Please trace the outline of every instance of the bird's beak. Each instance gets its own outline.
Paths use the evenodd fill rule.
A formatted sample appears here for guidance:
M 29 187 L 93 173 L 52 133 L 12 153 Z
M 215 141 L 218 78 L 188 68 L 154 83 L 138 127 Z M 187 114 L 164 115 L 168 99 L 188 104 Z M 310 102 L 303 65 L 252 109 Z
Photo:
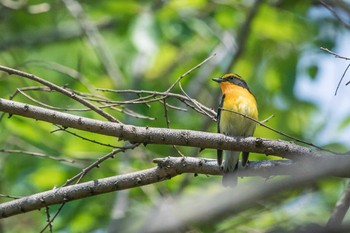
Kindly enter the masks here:
M 218 83 L 220 83 L 224 81 L 222 78 L 213 78 L 212 80 Z

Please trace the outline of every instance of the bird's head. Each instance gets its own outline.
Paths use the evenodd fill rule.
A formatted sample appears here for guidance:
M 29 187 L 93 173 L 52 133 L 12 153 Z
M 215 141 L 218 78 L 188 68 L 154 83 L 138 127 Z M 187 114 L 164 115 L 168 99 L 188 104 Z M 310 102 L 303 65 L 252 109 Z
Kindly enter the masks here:
M 238 86 L 246 89 L 249 91 L 248 85 L 247 84 L 242 78 L 242 77 L 237 74 L 226 74 L 220 78 L 213 78 L 212 80 L 219 83 L 221 87 L 222 90 L 229 88 L 230 88 L 231 85 Z

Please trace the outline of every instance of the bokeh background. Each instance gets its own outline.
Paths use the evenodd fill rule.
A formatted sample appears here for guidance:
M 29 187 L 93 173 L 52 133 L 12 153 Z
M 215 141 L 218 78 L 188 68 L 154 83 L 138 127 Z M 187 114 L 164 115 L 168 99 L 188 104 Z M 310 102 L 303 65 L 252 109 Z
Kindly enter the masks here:
M 350 57 L 349 35 L 350 1 L 260 1 L 193 0 L 155 1 L 80 1 L 0 0 L 0 64 L 28 72 L 61 86 L 96 95 L 103 95 L 114 100 L 125 100 L 138 97 L 134 94 L 101 92 L 97 89 L 165 91 L 180 76 L 214 53 L 214 57 L 184 78 L 180 83 L 188 95 L 209 107 L 216 109 L 220 95 L 218 85 L 210 80 L 229 72 L 239 73 L 246 80 L 259 105 L 259 119 L 263 120 L 274 114 L 267 124 L 272 127 L 293 136 L 339 152 L 349 151 L 349 131 L 350 115 L 349 86 L 344 85 L 350 80 L 350 75 L 345 75 L 336 95 L 336 88 L 349 62 L 335 57 L 319 48 L 324 47 L 344 56 Z M 51 189 L 62 184 L 85 166 L 109 152 L 110 148 L 89 142 L 57 129 L 54 125 L 14 116 L 10 119 L 5 116 L 0 123 L 0 149 L 38 152 L 59 158 L 68 158 L 78 161 L 73 164 L 17 153 L 1 152 L 0 157 L 0 194 L 23 196 Z M 164 199 L 192 197 L 221 190 L 221 177 L 182 175 L 168 181 L 116 193 L 112 193 L 76 201 L 67 204 L 54 222 L 54 232 L 135 232 L 145 220 L 150 210 Z M 339 196 L 344 189 L 346 180 L 338 178 L 328 178 L 307 187 L 278 195 L 268 202 L 262 202 L 238 215 L 209 224 L 189 226 L 189 232 L 268 232 L 280 227 L 286 230 L 310 223 L 325 224 Z M 115 159 L 104 162 L 100 168 L 92 170 L 83 181 L 131 172 L 155 166 L 152 162 L 153 158 L 180 155 L 172 146 L 148 145 L 119 155 Z M 119 111 L 108 111 L 123 122 L 140 126 L 167 127 L 163 103 L 155 102 L 150 104 L 130 104 L 121 106 Z M 190 109 L 176 99 L 168 99 L 168 104 L 187 109 L 186 112 L 168 108 L 170 128 L 190 129 L 216 132 L 216 122 Z M 46 223 L 44 210 L 8 218 L 0 222 L 1 229 L 5 232 L 38 232 Z M 38 91 L 25 91 L 34 99 L 58 108 L 83 108 L 78 103 L 57 93 Z M 40 84 L 0 72 L 0 98 L 10 98 L 18 88 L 40 86 Z M 208 149 L 201 152 L 197 149 L 178 147 L 184 155 L 215 158 L 217 152 Z M 119 146 L 124 144 L 113 138 L 75 131 L 85 137 Z M 259 125 L 254 136 L 275 139 L 287 139 Z M 12 98 L 16 101 L 37 104 L 19 92 Z M 72 112 L 72 113 L 97 119 L 102 118 L 91 112 Z M 261 154 L 251 154 L 251 160 L 275 159 Z M 257 182 L 270 182 L 260 178 L 240 179 L 241 183 Z M 125 114 L 126 109 L 139 113 L 140 117 L 132 117 Z M 58 207 L 50 207 L 53 216 Z M 176 87 L 172 92 L 181 93 L 180 88 Z

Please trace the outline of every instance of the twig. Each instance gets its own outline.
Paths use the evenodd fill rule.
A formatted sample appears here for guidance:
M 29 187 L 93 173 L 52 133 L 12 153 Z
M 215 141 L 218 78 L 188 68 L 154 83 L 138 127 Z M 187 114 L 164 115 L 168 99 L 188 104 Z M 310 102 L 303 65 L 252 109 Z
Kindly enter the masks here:
M 74 112 L 81 111 L 89 111 L 92 110 L 88 108 L 82 109 L 71 109 L 55 107 L 44 103 L 35 99 L 27 94 L 21 89 L 23 88 L 18 88 L 17 91 L 27 98 L 40 106 L 42 106 L 46 108 L 61 111 L 76 111 Z
M 164 113 L 165 117 L 166 125 L 167 128 L 170 128 L 170 121 L 169 119 L 167 106 L 166 99 L 163 100 Z M 177 152 L 180 156 L 184 157 L 184 154 L 174 145 L 171 146 L 177 151 Z
M 195 106 L 194 106 L 188 103 L 187 101 L 191 102 L 194 101 L 199 105 L 201 109 L 205 110 L 210 116 L 211 120 L 212 119 L 216 117 L 216 112 L 213 110 L 200 103 L 194 99 L 189 98 L 183 95 L 178 94 L 169 92 L 168 93 L 164 92 L 151 91 L 143 90 L 115 90 L 98 88 L 97 90 L 106 92 L 106 91 L 110 92 L 119 93 L 125 93 L 144 94 L 148 94 L 152 95 L 153 94 L 158 95 L 163 97 L 159 98 L 158 98 L 154 101 L 160 101 L 161 103 L 164 98 L 164 96 L 168 97 L 172 97 L 176 98 L 185 104 L 189 107 L 202 114 L 204 113 Z M 154 102 L 153 99 L 152 102 Z
M 215 121 L 216 119 L 216 114 L 214 115 L 209 113 L 213 113 L 211 112 L 207 112 L 203 109 L 202 108 L 200 104 L 189 96 L 184 90 L 182 87 L 181 82 L 178 83 L 180 89 L 182 92 L 195 107 L 194 108 L 195 110 L 197 106 L 198 112 L 202 113 L 202 114 L 207 116 L 213 120 Z
M 337 93 L 337 92 L 342 81 L 348 70 L 350 66 L 350 64 L 348 64 L 348 65 L 344 71 L 342 76 L 338 84 L 335 92 L 335 97 Z M 350 84 L 348 83 L 350 82 L 346 83 L 346 85 Z
M 50 216 L 49 207 L 45 207 L 45 212 L 47 221 L 47 225 L 45 226 L 43 231 L 40 232 L 42 232 L 48 227 L 49 227 L 49 231 L 52 233 L 52 221 Z
M 193 71 L 199 68 L 200 67 L 209 60 L 215 56 L 216 56 L 216 54 L 212 54 L 214 55 L 211 55 L 204 60 L 200 63 L 186 72 L 177 79 L 165 92 L 166 93 L 170 92 L 174 87 L 174 86 L 178 84 L 182 79 L 183 78 L 189 74 Z
M 348 57 L 343 56 L 331 51 L 331 50 L 328 49 L 323 47 L 320 47 L 320 49 L 335 56 L 336 58 L 340 58 L 346 60 L 350 60 L 350 58 Z
M 259 122 L 263 123 L 267 122 L 274 117 L 274 114 L 271 115 L 267 118 Z
M 27 151 L 22 150 L 4 149 L 0 149 L 0 153 L 13 153 L 24 154 L 32 156 L 41 158 L 45 158 L 50 159 L 56 161 L 69 163 L 73 164 L 77 162 L 76 161 L 71 159 L 66 158 L 58 157 L 51 156 L 43 153 Z
M 95 89 L 88 79 L 84 78 L 84 76 L 78 71 L 72 68 L 63 65 L 58 63 L 45 60 L 46 61 L 38 60 L 32 60 L 25 62 L 24 65 L 27 65 L 43 67 L 49 70 L 53 70 L 57 72 L 65 75 L 77 81 L 83 85 L 89 92 L 94 92 Z
M 66 130 L 68 129 L 59 125 L 55 125 L 58 127 L 58 130 L 51 131 L 51 133 L 58 131 L 63 131 L 68 133 L 83 140 L 87 141 L 103 146 L 114 148 L 120 148 L 120 147 L 113 145 L 100 142 L 99 142 L 95 140 L 84 137 L 68 130 Z
M 0 65 L 0 70 L 6 72 L 10 75 L 14 74 L 19 76 L 22 77 L 27 78 L 36 82 L 38 82 L 48 87 L 53 90 L 55 90 L 75 100 L 94 111 L 108 120 L 112 122 L 120 122 L 111 115 L 103 111 L 99 108 L 89 102 L 78 96 L 73 92 L 67 90 L 39 77 L 32 74 L 31 74 L 14 69 Z
M 19 199 L 23 197 L 20 196 L 15 196 L 3 194 L 0 194 L 0 197 L 4 198 Z
M 320 49 L 329 53 L 333 55 L 337 58 L 340 58 L 346 60 L 350 60 L 350 58 L 339 55 L 331 51 L 326 48 L 320 47 Z M 349 64 L 344 71 L 340 80 L 338 83 L 337 88 L 336 86 L 335 96 L 336 96 L 341 83 L 347 72 L 350 66 L 350 64 Z M 347 83 L 346 84 L 347 86 L 350 82 L 349 82 Z
M 123 152 L 128 149 L 133 149 L 140 145 L 137 143 L 135 144 L 116 149 L 104 156 L 100 158 L 85 168 L 79 173 L 73 177 L 66 181 L 66 182 L 62 187 L 69 185 L 74 181 L 77 180 L 76 184 L 77 183 L 79 183 L 84 176 L 90 171 L 94 168 L 99 167 L 101 163 L 110 158 L 114 158 L 114 156 L 118 153 Z
M 346 187 L 346 188 L 336 204 L 336 205 L 327 224 L 327 227 L 330 228 L 340 226 L 349 208 L 350 204 L 350 182 L 349 182 Z
M 136 112 L 130 109 L 125 107 L 120 107 L 122 108 L 118 109 L 114 107 L 113 107 L 110 109 L 117 111 L 118 111 L 132 117 L 142 119 L 155 120 L 156 118 L 144 115 Z
M 52 224 L 55 219 L 61 211 L 63 208 L 65 204 L 65 202 L 63 202 L 60 206 L 56 213 L 53 217 L 45 226 L 40 232 L 41 233 L 43 233 L 47 228 L 48 227 L 50 226 L 50 228 Z
M 339 21 L 347 28 L 350 29 L 350 24 L 348 23 L 340 17 L 334 9 L 325 2 L 321 0 L 320 0 L 321 4 L 325 6 L 334 16 Z

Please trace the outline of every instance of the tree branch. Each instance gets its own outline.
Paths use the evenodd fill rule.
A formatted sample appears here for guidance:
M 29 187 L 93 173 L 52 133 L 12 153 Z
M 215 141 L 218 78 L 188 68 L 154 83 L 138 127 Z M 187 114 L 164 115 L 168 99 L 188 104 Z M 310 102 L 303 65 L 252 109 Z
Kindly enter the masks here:
M 176 198 L 175 200 L 169 200 L 159 201 L 157 205 L 148 211 L 144 211 L 149 214 L 144 221 L 145 223 L 140 229 L 144 232 L 182 232 L 193 224 L 210 225 L 222 221 L 227 217 L 236 215 L 253 207 L 261 206 L 261 203 L 274 197 L 282 192 L 287 192 L 296 188 L 307 186 L 312 183 L 335 172 L 349 173 L 350 158 L 339 163 L 336 159 L 332 162 L 325 160 L 315 160 L 312 162 L 295 163 L 289 167 L 293 170 L 293 177 L 282 179 L 277 179 L 267 182 L 250 182 L 237 186 L 234 190 L 230 189 L 226 189 L 222 191 L 210 192 L 206 186 L 200 194 L 199 194 Z M 286 167 L 280 170 L 284 171 Z M 268 169 L 273 171 L 273 168 Z
M 131 173 L 101 179 L 54 189 L 0 204 L 0 217 L 4 218 L 23 213 L 28 212 L 52 205 L 64 203 L 79 199 L 110 192 L 133 188 L 163 181 L 184 173 L 190 173 L 212 175 L 222 175 L 223 172 L 214 159 L 209 159 L 189 157 L 168 157 L 153 159 L 159 166 L 153 168 Z M 315 173 L 322 164 L 323 169 L 321 175 L 333 175 L 338 176 L 340 175 L 350 177 L 350 171 L 344 166 L 349 164 L 349 159 L 340 164 L 339 161 L 335 159 L 331 162 L 323 160 L 319 160 L 312 165 L 315 169 L 310 169 L 310 163 L 298 163 L 287 160 L 278 160 L 250 162 L 247 168 L 239 168 L 237 176 L 257 176 L 268 177 L 278 175 L 291 175 L 298 178 L 298 182 L 303 182 L 299 180 L 306 174 L 311 173 L 313 178 Z M 320 176 L 318 172 L 316 177 Z M 306 176 L 306 180 L 310 178 Z
M 84 99 L 78 96 L 73 92 L 59 86 L 41 78 L 37 76 L 24 72 L 18 70 L 3 66 L 0 65 L 0 70 L 4 71 L 11 75 L 13 74 L 32 80 L 40 83 L 50 88 L 51 89 L 63 94 L 73 99 L 87 107 L 110 121 L 114 122 L 118 122 L 118 120 L 116 119 L 111 115 L 105 112 L 98 107 L 97 107 Z
M 246 137 L 248 138 L 238 137 L 231 137 L 216 133 L 212 133 L 190 130 L 160 128 L 142 127 L 111 122 L 101 121 L 60 112 L 0 98 L 0 110 L 8 113 L 11 115 L 18 115 L 59 125 L 109 136 L 113 136 L 123 140 L 127 140 L 133 143 L 160 144 L 186 146 L 240 151 L 246 151 L 260 153 L 268 155 L 274 155 L 289 159 L 324 158 L 334 158 L 332 154 L 315 150 L 294 144 L 294 143 L 281 140 L 273 140 L 262 138 Z M 344 155 L 339 155 L 335 158 L 341 158 Z
M 350 204 L 350 184 L 349 182 L 346 188 L 338 201 L 329 220 L 327 224 L 327 227 L 331 228 L 334 227 L 339 227 L 341 224 L 349 208 Z

